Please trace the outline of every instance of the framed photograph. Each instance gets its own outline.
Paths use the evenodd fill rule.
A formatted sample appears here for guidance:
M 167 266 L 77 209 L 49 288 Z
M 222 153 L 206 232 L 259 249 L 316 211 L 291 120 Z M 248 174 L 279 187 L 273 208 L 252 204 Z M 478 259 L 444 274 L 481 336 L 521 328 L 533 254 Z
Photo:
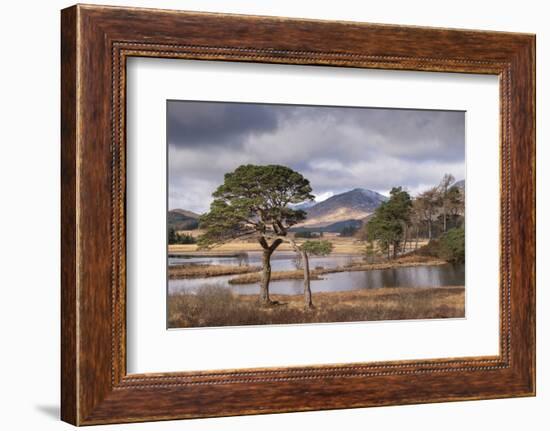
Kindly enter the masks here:
M 168 328 L 346 322 L 465 317 L 465 111 L 368 108 L 169 100 L 166 107 L 168 148 L 168 277 L 167 314 Z M 213 164 L 212 151 L 219 157 Z
M 535 395 L 535 35 L 81 5 L 62 10 L 62 185 L 62 420 L 82 425 L 528 396 Z

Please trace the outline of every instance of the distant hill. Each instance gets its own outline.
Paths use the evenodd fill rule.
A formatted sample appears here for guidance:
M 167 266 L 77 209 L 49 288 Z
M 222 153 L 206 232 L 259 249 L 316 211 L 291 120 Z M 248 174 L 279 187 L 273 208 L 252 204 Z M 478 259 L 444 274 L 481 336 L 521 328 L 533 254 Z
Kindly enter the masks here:
M 168 211 L 167 223 L 169 229 L 173 229 L 177 231 L 182 230 L 190 230 L 197 229 L 199 224 L 199 220 L 200 215 L 188 210 L 180 209 L 175 209 Z
M 360 188 L 357 188 L 331 197 L 306 209 L 307 213 L 307 220 L 298 227 L 326 227 L 335 223 L 353 220 L 361 220 L 373 213 L 378 206 L 388 198 L 374 191 Z
M 189 218 L 198 219 L 200 216 L 201 215 L 188 210 L 180 209 L 174 209 L 169 211 L 169 212 L 176 213 L 185 216 Z
M 310 227 L 304 226 L 291 228 L 290 230 L 296 232 L 302 232 L 306 231 L 313 232 L 320 232 L 341 233 L 345 228 L 349 228 L 360 229 L 364 222 L 361 220 L 350 219 L 337 222 L 325 226 L 319 227 Z
M 316 205 L 316 202 L 314 201 L 306 201 L 296 205 L 290 205 L 291 207 L 292 208 L 296 210 L 306 210 Z

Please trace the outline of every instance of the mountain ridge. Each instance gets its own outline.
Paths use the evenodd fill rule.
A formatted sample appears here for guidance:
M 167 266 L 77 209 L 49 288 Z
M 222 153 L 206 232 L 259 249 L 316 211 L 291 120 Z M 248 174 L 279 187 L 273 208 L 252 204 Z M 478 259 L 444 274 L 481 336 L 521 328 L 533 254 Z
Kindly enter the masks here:
M 303 227 L 324 227 L 335 223 L 353 219 L 360 220 L 373 213 L 380 204 L 389 198 L 377 192 L 363 188 L 355 188 L 353 189 L 333 196 L 306 209 L 307 219 L 298 226 Z
M 179 209 L 175 209 L 169 210 L 167 216 L 167 220 L 168 228 L 176 231 L 181 230 L 190 230 L 197 229 L 199 224 L 199 219 L 200 215 L 191 211 L 177 208 Z
M 318 203 L 300 204 L 293 208 L 306 210 L 307 218 L 304 222 L 294 226 L 292 230 L 325 228 L 327 232 L 340 230 L 345 227 L 350 226 L 354 227 L 372 214 L 380 204 L 389 198 L 377 192 L 363 188 L 356 188 L 334 195 Z M 168 227 L 176 230 L 190 230 L 197 229 L 200 215 L 188 210 L 177 208 L 168 211 Z
M 169 212 L 171 212 L 183 215 L 190 218 L 197 219 L 200 217 L 200 214 L 198 214 L 192 211 L 179 208 L 169 210 Z

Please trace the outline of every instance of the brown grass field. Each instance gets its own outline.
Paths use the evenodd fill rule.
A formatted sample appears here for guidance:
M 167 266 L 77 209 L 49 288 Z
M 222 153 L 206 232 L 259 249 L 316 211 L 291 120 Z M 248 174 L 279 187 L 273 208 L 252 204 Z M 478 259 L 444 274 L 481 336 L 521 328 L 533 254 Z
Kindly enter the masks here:
M 242 241 L 236 240 L 215 247 L 206 251 L 199 251 L 196 244 L 170 244 L 167 251 L 171 254 L 185 253 L 202 254 L 204 255 L 226 253 L 234 253 L 252 251 L 262 251 L 261 247 L 257 241 Z M 365 243 L 354 238 L 348 237 L 327 236 L 325 239 L 329 240 L 333 245 L 333 249 L 332 254 L 362 254 L 365 250 Z M 276 249 L 279 251 L 293 251 L 292 247 L 287 243 L 283 243 Z M 191 233 L 196 237 L 198 231 L 180 231 L 187 233 Z M 426 244 L 427 240 L 419 241 L 419 247 Z M 299 245 L 305 240 L 299 239 L 295 242 Z
M 274 306 L 259 306 L 257 295 L 237 295 L 228 288 L 213 286 L 205 286 L 195 293 L 182 293 L 170 295 L 168 303 L 168 328 L 175 328 L 283 324 L 370 321 L 445 318 L 460 318 L 465 316 L 465 298 L 463 286 L 428 288 L 389 288 L 369 289 L 341 292 L 313 293 L 314 310 L 303 310 L 303 295 L 271 295 L 271 299 L 277 302 Z

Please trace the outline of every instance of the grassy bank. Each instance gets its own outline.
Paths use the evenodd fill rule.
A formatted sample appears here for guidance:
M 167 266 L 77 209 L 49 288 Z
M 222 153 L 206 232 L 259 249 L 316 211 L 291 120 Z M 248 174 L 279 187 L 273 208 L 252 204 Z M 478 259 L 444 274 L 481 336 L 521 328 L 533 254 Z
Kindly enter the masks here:
M 270 281 L 289 280 L 294 279 L 304 279 L 304 271 L 300 269 L 298 270 L 280 271 L 276 271 L 272 272 L 271 276 Z M 233 278 L 228 281 L 229 284 L 250 284 L 259 283 L 261 278 L 261 272 L 251 272 L 246 274 L 239 276 Z M 321 279 L 320 275 L 325 273 L 332 272 L 336 272 L 338 271 L 320 270 L 310 270 L 310 280 L 317 280 Z
M 260 271 L 261 267 L 255 266 L 220 265 L 177 265 L 175 266 L 169 266 L 168 273 L 170 279 L 195 278 L 203 278 L 227 275 L 232 275 L 243 274 Z
M 169 328 L 250 325 L 366 321 L 464 317 L 464 287 L 414 288 L 390 288 L 370 289 L 342 292 L 313 293 L 314 310 L 308 311 L 303 310 L 303 295 L 290 296 L 286 295 L 270 295 L 278 304 L 262 308 L 258 303 L 258 295 L 237 295 L 228 288 L 213 286 L 207 286 L 199 290 L 196 294 L 182 293 L 170 295 L 168 303 L 168 324 Z
M 448 262 L 433 257 L 414 255 L 410 255 L 393 260 L 377 263 L 353 263 L 349 265 L 336 267 L 311 270 L 310 275 L 312 280 L 319 279 L 322 274 L 358 271 L 379 270 L 403 267 L 426 266 L 444 265 Z M 262 273 L 251 271 L 243 275 L 230 279 L 229 284 L 250 284 L 259 282 Z M 303 270 L 291 270 L 289 271 L 277 271 L 272 273 L 271 280 L 273 281 L 278 280 L 303 279 Z
M 168 247 L 169 254 L 195 254 L 199 253 L 203 255 L 226 253 L 253 252 L 254 251 L 259 252 L 263 250 L 257 241 L 248 241 L 236 240 L 223 244 L 219 245 L 208 251 L 201 251 L 196 244 L 170 244 Z M 329 240 L 333 245 L 333 249 L 332 254 L 363 254 L 365 250 L 365 243 L 352 237 L 345 237 L 327 236 L 323 239 Z M 286 251 L 294 252 L 294 250 L 286 241 L 277 248 L 277 252 Z M 305 239 L 297 239 L 296 241 L 299 246 Z M 424 245 L 426 241 L 420 241 L 419 246 Z

